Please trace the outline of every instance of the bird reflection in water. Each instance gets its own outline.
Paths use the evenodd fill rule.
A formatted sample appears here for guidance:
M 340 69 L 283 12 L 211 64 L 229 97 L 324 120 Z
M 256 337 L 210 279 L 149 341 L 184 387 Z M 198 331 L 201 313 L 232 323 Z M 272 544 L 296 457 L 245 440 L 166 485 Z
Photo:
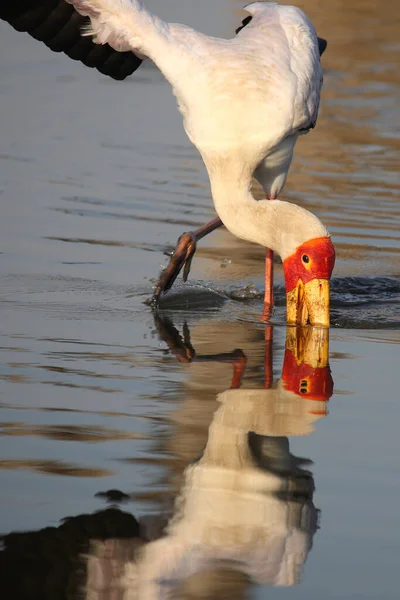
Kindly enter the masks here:
M 158 600 L 170 598 L 244 598 L 250 583 L 292 586 L 299 581 L 302 567 L 312 546 L 313 537 L 318 527 L 318 511 L 313 503 L 314 479 L 307 467 L 312 461 L 294 456 L 290 451 L 289 437 L 310 434 L 316 421 L 327 414 L 327 402 L 333 391 L 333 383 L 328 361 L 328 329 L 288 327 L 281 378 L 274 382 L 272 374 L 272 326 L 266 326 L 262 387 L 241 387 L 245 372 L 251 362 L 250 352 L 238 350 L 210 355 L 198 355 L 190 342 L 189 328 L 185 325 L 182 339 L 172 322 L 157 314 L 156 329 L 180 362 L 229 362 L 233 368 L 230 388 L 217 395 L 217 408 L 208 429 L 208 438 L 200 458 L 186 466 L 172 515 L 166 527 L 164 515 L 136 520 L 130 515 L 114 508 L 94 514 L 74 517 L 58 528 L 48 528 L 38 532 L 8 535 L 3 538 L 2 566 L 10 578 L 5 588 L 14 599 L 29 597 L 18 592 L 28 589 L 38 598 L 55 598 L 55 589 L 71 598 L 85 598 L 92 600 Z
M 174 514 L 168 525 L 165 536 L 146 545 L 138 568 L 127 569 L 139 586 L 139 597 L 149 599 L 166 598 L 188 578 L 222 567 L 245 574 L 250 580 L 259 584 L 294 585 L 299 581 L 301 568 L 312 546 L 312 540 L 318 526 L 318 512 L 313 503 L 314 481 L 311 472 L 303 468 L 312 461 L 294 456 L 290 451 L 288 437 L 310 434 L 315 421 L 327 414 L 326 404 L 333 391 L 333 383 L 328 361 L 328 330 L 312 328 L 288 328 L 282 377 L 272 384 L 272 328 L 267 326 L 263 389 L 240 388 L 241 372 L 245 367 L 245 357 L 237 350 L 230 355 L 234 368 L 231 388 L 217 395 L 219 405 L 209 427 L 207 443 L 201 458 L 186 468 L 183 483 L 175 505 Z M 186 327 L 183 342 L 171 324 L 164 320 L 157 327 L 173 352 L 184 362 L 192 360 L 229 360 L 229 354 L 209 357 L 196 357 Z

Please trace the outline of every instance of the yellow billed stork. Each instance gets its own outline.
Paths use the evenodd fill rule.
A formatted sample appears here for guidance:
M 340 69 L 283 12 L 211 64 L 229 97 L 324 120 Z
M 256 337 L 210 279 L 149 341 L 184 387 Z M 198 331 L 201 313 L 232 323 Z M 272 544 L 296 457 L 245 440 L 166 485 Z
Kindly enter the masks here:
M 169 289 L 182 268 L 186 280 L 197 241 L 223 224 L 237 237 L 262 245 L 267 249 L 264 302 L 268 311 L 273 303 L 272 278 L 272 253 L 276 252 L 283 261 L 287 300 L 287 319 L 289 323 L 329 325 L 329 283 L 335 260 L 334 248 L 327 230 L 317 217 L 301 207 L 276 199 L 285 183 L 297 137 L 314 127 L 317 119 L 322 81 L 320 55 L 327 44 L 316 35 L 313 24 L 299 8 L 267 2 L 252 2 L 244 8 L 249 14 L 233 39 L 228 40 L 206 36 L 184 25 L 168 23 L 149 12 L 140 0 L 16 0 L 1 8 L 0 15 L 18 30 L 27 31 L 56 51 L 61 51 L 117 79 L 122 79 L 135 70 L 146 56 L 152 59 L 170 83 L 182 114 L 186 133 L 202 156 L 209 175 L 213 200 L 218 217 L 197 230 L 181 236 L 167 267 L 161 274 L 153 295 L 155 305 L 161 294 Z M 267 200 L 256 201 L 250 191 L 253 176 L 262 184 Z

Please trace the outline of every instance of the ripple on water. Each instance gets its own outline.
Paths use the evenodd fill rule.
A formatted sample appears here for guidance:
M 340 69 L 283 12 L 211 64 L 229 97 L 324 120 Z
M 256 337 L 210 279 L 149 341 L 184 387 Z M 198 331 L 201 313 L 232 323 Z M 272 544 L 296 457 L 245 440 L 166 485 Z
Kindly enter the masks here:
M 164 311 L 185 311 L 190 310 L 213 311 L 223 306 L 227 302 L 228 298 L 225 292 L 221 292 L 204 285 L 194 284 L 176 285 L 165 295 L 160 298 L 159 308 Z M 151 299 L 147 299 L 146 304 L 151 304 Z
M 344 277 L 331 280 L 331 322 L 333 327 L 351 329 L 400 329 L 400 281 L 394 278 L 386 277 L 369 278 L 365 277 Z M 230 311 L 233 319 L 242 317 L 239 305 L 254 306 L 259 314 L 264 292 L 251 284 L 224 290 L 216 290 L 209 286 L 194 284 L 177 286 L 161 299 L 160 309 L 170 311 L 189 311 L 194 310 L 202 312 L 219 310 Z M 275 291 L 275 299 L 276 307 L 273 320 L 284 320 L 282 309 L 286 303 L 285 290 L 283 286 L 276 286 Z M 234 302 L 239 310 L 231 310 Z
M 346 277 L 333 280 L 331 299 L 331 322 L 334 327 L 364 329 L 400 329 L 400 281 L 396 279 L 380 277 L 375 278 L 355 277 Z

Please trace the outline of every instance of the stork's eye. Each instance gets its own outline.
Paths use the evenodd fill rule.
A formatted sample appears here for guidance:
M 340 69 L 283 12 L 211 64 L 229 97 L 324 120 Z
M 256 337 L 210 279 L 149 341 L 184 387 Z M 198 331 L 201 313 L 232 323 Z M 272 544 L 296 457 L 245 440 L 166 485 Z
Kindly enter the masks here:
M 304 254 L 303 253 L 302 259 L 303 263 L 307 264 L 308 262 L 309 264 L 310 259 L 308 255 Z

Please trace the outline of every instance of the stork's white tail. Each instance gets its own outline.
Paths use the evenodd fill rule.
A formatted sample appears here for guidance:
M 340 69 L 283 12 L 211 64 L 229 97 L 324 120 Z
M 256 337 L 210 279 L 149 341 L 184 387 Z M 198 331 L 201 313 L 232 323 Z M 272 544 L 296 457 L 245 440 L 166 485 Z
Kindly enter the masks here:
M 80 14 L 90 17 L 90 23 L 82 35 L 92 35 L 95 43 L 100 44 L 108 43 L 113 48 L 118 51 L 133 51 L 137 54 L 153 58 L 154 51 L 157 55 L 157 46 L 161 50 L 160 46 L 167 41 L 169 34 L 169 25 L 148 11 L 140 0 L 67 0 Z

